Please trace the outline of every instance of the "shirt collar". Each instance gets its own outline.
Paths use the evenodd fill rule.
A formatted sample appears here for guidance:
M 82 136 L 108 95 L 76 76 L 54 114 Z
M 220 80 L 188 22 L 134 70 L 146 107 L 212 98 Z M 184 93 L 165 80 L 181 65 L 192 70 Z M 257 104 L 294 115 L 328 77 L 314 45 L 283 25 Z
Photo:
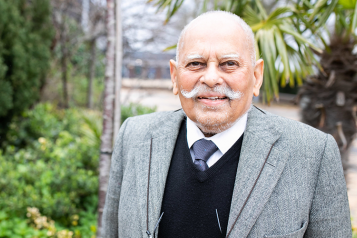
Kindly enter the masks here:
M 205 137 L 201 131 L 191 119 L 187 117 L 187 140 L 189 148 L 197 141 L 203 138 L 207 140 L 210 140 L 214 142 L 220 151 L 224 154 L 228 151 L 244 132 L 246 127 L 247 119 L 247 112 L 243 116 L 238 119 L 232 127 L 211 137 Z

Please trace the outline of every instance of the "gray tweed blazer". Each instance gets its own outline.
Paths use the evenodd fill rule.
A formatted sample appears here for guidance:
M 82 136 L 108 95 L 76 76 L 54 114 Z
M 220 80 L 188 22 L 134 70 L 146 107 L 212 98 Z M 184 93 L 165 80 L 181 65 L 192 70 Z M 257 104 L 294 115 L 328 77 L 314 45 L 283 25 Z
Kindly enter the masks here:
M 253 106 L 248 114 L 247 126 L 244 135 L 239 164 L 237 170 L 227 230 L 227 237 L 254 237 L 281 238 L 320 237 L 346 238 L 352 237 L 347 191 L 338 148 L 333 137 L 304 124 L 268 113 Z M 148 237 L 147 230 L 152 234 L 159 218 L 165 184 L 170 162 L 181 123 L 185 116 L 182 110 L 171 112 L 162 112 L 130 118 L 122 126 L 115 144 L 103 218 L 104 238 L 130 238 Z

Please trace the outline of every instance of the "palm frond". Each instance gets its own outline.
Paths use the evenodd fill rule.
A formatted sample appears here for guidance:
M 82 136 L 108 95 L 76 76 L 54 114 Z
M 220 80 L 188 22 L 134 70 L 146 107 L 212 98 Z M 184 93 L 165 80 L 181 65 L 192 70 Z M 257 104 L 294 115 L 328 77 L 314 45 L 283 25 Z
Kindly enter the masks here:
M 356 2 L 353 14 L 351 28 L 351 32 L 352 34 L 356 34 L 357 24 L 357 0 Z
M 248 25 L 252 26 L 252 29 L 254 25 L 262 24 L 261 19 L 260 20 L 259 16 L 256 11 L 253 10 L 251 6 L 247 6 L 244 11 L 244 19 Z M 254 27 L 257 28 L 261 28 L 259 27 Z M 253 31 L 255 31 L 254 29 Z
M 262 15 L 262 16 L 264 20 L 267 19 L 268 15 L 267 17 L 267 13 L 260 1 L 261 0 L 256 0 L 255 3 L 259 11 L 260 15 Z
M 311 15 L 310 16 L 310 21 L 312 21 L 312 20 L 321 10 L 326 4 L 329 1 L 327 0 L 318 0 L 313 9 L 313 11 Z
M 162 50 L 165 51 L 163 52 L 168 51 L 174 49 L 176 49 L 177 45 L 176 43 L 175 45 L 173 45 L 169 46 Z
M 288 55 L 285 42 L 281 33 L 279 29 L 276 29 L 274 32 L 276 45 L 280 47 L 277 47 L 279 54 L 281 58 L 282 63 L 284 67 L 283 76 L 284 74 L 284 80 L 288 80 L 290 76 L 290 69 Z
M 292 12 L 292 8 L 288 7 L 280 7 L 276 9 L 268 16 L 267 21 L 271 21 L 278 18 L 279 17 L 281 17 L 281 15 L 286 13 L 290 13 Z
M 321 15 L 318 19 L 318 24 L 314 27 L 318 28 L 325 24 L 327 20 L 333 12 L 338 2 L 338 0 L 332 0 L 330 4 L 325 8 Z M 321 11 L 321 10 L 322 9 L 318 10 Z
M 315 50 L 322 53 L 322 50 L 315 45 L 313 44 L 304 37 L 292 29 L 291 28 L 291 27 L 287 25 L 282 25 L 284 26 L 280 26 L 281 31 L 283 31 L 285 33 L 292 35 L 295 39 L 296 40 L 308 45 Z

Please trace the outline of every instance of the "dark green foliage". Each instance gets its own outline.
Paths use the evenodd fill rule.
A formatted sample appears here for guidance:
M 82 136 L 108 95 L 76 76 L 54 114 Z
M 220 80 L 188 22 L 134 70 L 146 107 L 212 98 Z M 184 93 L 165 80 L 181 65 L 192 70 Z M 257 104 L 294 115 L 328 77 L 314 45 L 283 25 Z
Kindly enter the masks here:
M 18 115 L 25 109 L 32 105 L 39 97 L 40 89 L 44 82 L 50 59 L 50 46 L 53 34 L 50 18 L 50 8 L 48 0 L 35 0 L 31 1 L 21 0 L 14 0 L 10 1 L 0 1 L 0 99 L 0 144 L 2 140 L 1 136 L 4 134 L 9 122 L 14 115 Z
M 97 205 L 98 201 L 98 161 L 102 121 L 100 112 L 75 109 L 57 109 L 53 104 L 39 104 L 31 110 L 24 111 L 21 116 L 14 118 L 5 137 L 6 143 L 4 149 L 0 151 L 0 232 L 6 232 L 19 226 L 26 230 L 24 222 L 27 207 L 37 207 L 43 215 L 56 221 L 56 226 L 89 235 L 81 237 L 91 237 L 95 232 Z M 154 112 L 156 108 L 150 108 L 135 104 L 122 107 L 122 118 L 125 119 L 131 116 Z M 73 217 L 79 216 L 78 225 L 73 224 Z M 1 214 L 6 214 L 6 222 L 1 222 Z
M 98 185 L 98 172 L 99 140 L 89 136 L 93 126 L 88 124 L 85 120 L 95 120 L 100 121 L 100 117 L 89 113 L 85 116 L 80 112 L 73 109 L 69 110 L 58 110 L 49 104 L 40 104 L 31 111 L 25 112 L 20 119 L 14 120 L 7 135 L 6 153 L 0 154 L 0 191 L 0 210 L 21 216 L 27 207 L 38 207 L 43 214 L 61 222 L 61 224 L 68 225 L 70 221 L 69 217 L 78 213 L 83 210 L 89 211 L 95 214 L 96 210 Z
M 35 229 L 28 225 L 26 219 L 22 218 L 15 217 L 11 218 L 4 212 L 0 212 L 0 237 L 3 238 L 28 238 L 37 237 L 41 238 L 48 237 L 46 234 L 48 230 L 42 230 L 40 231 Z

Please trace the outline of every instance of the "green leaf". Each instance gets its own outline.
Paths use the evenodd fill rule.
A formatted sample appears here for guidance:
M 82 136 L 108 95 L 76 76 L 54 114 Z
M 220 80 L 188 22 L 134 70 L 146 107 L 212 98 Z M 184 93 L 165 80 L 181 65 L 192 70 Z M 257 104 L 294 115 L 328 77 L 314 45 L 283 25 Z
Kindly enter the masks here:
M 262 27 L 254 27 L 253 25 L 259 24 L 264 25 L 264 23 L 262 23 L 259 17 L 259 13 L 258 13 L 255 11 L 249 6 L 247 6 L 244 11 L 244 19 L 246 22 L 246 23 L 250 25 L 253 31 L 253 32 Z M 255 29 L 256 28 L 258 29 Z
M 285 26 L 281 26 L 280 29 L 282 31 L 293 36 L 294 36 L 295 39 L 302 42 L 303 43 L 308 45 L 315 50 L 320 53 L 322 53 L 322 50 L 313 44 L 301 35 L 292 29 L 289 29 L 289 28 Z
M 290 73 L 289 80 L 289 85 L 292 89 L 295 85 L 295 83 L 293 74 L 291 70 L 290 69 L 289 67 L 288 71 L 289 69 L 289 75 Z
M 164 9 L 168 6 L 170 6 L 171 2 L 171 0 L 159 0 L 161 1 L 157 1 L 155 5 L 157 5 L 157 9 L 159 10 L 163 10 Z M 149 0 L 148 2 L 150 2 Z
M 313 9 L 313 5 L 307 0 L 302 0 L 303 2 L 308 8 Z
M 226 2 L 225 11 L 230 11 L 232 5 L 232 1 L 228 0 Z
M 356 0 L 355 7 L 354 9 L 352 22 L 351 27 L 351 33 L 353 34 L 357 34 L 355 33 L 357 26 L 357 0 Z
M 318 23 L 316 27 L 318 28 L 326 23 L 326 22 L 334 10 L 338 2 L 337 0 L 332 0 L 330 4 L 324 10 L 321 15 L 318 19 Z M 317 10 L 320 11 L 321 11 L 321 9 Z
M 273 20 L 277 18 L 281 15 L 285 13 L 292 12 L 292 9 L 289 7 L 280 7 L 276 9 L 268 16 L 267 22 L 268 21 L 269 21 Z
M 295 75 L 297 82 L 298 86 L 301 86 L 303 84 L 302 80 L 300 76 L 300 74 L 296 69 L 295 74 Z
M 175 45 L 169 46 L 162 50 L 165 51 L 163 52 L 168 51 L 174 49 L 176 49 L 177 45 L 176 43 Z
M 169 18 L 171 18 L 181 6 L 183 4 L 184 0 L 176 0 L 176 1 L 171 11 Z
M 8 217 L 7 213 L 4 211 L 0 211 L 0 222 L 3 220 L 7 219 Z
M 214 9 L 218 9 L 218 1 L 220 0 L 214 0 Z M 206 1 L 208 0 L 204 0 Z
M 290 76 L 290 70 L 287 50 L 286 49 L 286 44 L 280 31 L 280 30 L 277 29 L 274 31 L 275 39 L 278 51 L 282 61 L 284 68 L 283 75 L 284 73 L 284 79 L 287 80 Z
M 357 0 L 338 0 L 338 3 L 341 5 L 346 9 L 354 9 L 356 4 L 357 4 Z
M 261 49 L 264 61 L 266 65 L 265 70 L 265 80 L 266 82 L 265 87 L 268 91 L 267 92 L 267 97 L 271 99 L 273 94 L 278 97 L 278 89 L 276 79 L 277 81 L 275 65 L 276 55 L 276 51 L 274 42 L 274 38 L 272 30 L 261 30 L 262 34 L 260 42 Z
M 203 3 L 202 11 L 200 12 L 206 12 L 207 10 L 207 4 L 208 0 L 204 0 Z
M 314 18 L 316 14 L 320 12 L 322 7 L 326 4 L 328 0 L 318 0 L 315 6 L 311 15 L 310 16 L 310 21 Z M 336 0 L 331 0 L 334 1 L 338 1 Z
M 257 38 L 258 38 L 257 36 L 255 40 L 254 43 L 256 54 L 256 59 L 257 61 L 260 57 L 260 50 L 258 44 L 258 39 Z
M 260 23 L 251 26 L 252 31 L 255 32 L 256 32 L 261 29 L 265 27 L 266 25 L 266 23 L 264 22 L 258 22 Z
M 259 11 L 262 16 L 262 17 L 264 20 L 267 19 L 267 15 L 266 11 L 260 1 L 261 0 L 256 0 L 256 3 L 255 1 L 257 8 L 258 6 Z

